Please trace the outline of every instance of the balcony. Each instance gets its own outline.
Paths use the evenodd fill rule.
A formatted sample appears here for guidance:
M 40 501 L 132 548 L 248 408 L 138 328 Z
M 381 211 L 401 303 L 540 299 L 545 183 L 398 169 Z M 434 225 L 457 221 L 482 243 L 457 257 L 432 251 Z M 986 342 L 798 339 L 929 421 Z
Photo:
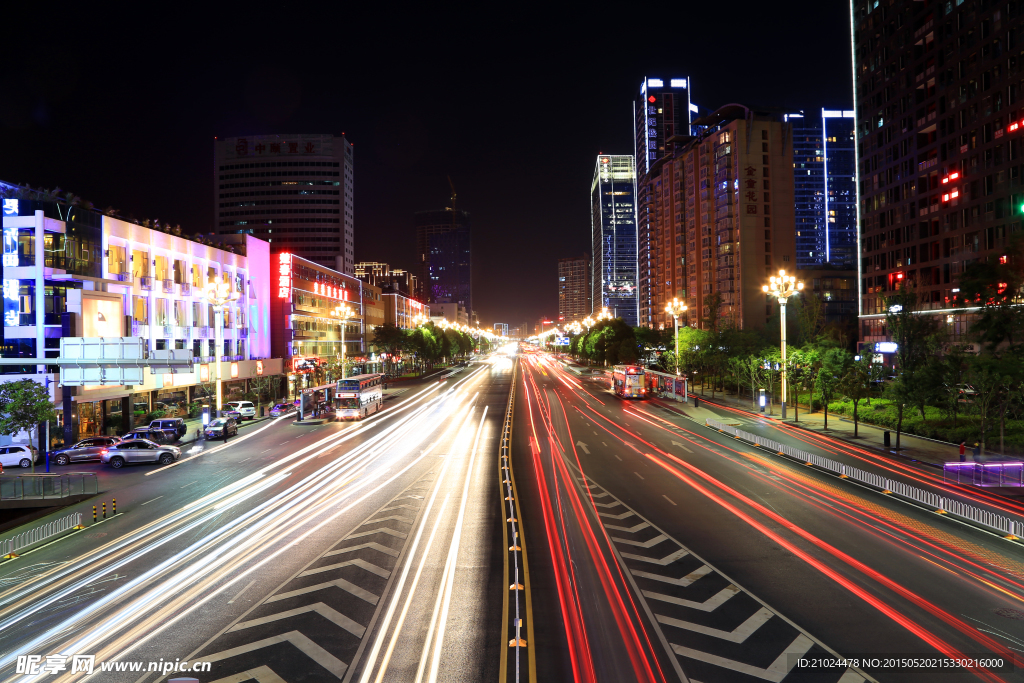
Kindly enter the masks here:
M 158 329 L 162 331 L 162 336 L 169 338 L 173 338 L 174 326 L 165 324 L 161 324 Z
M 110 277 L 117 280 L 121 282 L 131 283 L 133 280 L 133 276 L 131 272 L 125 273 L 110 273 Z
M 184 282 L 181 285 L 181 294 L 185 296 L 191 295 L 192 289 L 190 283 Z
M 173 294 L 175 291 L 174 285 L 175 285 L 174 281 L 170 279 L 163 279 L 162 284 L 163 292 L 166 293 Z
M 152 291 L 153 285 L 153 279 L 148 276 L 141 276 L 139 279 L 141 289 L 147 291 Z

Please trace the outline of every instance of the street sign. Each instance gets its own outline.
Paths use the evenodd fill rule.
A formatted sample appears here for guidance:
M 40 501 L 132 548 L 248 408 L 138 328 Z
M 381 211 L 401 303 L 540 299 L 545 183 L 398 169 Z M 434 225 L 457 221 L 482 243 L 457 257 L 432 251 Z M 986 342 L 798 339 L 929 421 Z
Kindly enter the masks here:
M 151 365 L 150 366 L 151 374 L 172 374 L 189 373 L 193 372 L 192 361 L 192 349 L 165 349 L 163 350 L 154 350 L 150 358 Z M 171 361 L 165 365 L 161 365 L 160 361 Z
M 559 346 L 570 346 L 570 337 L 556 337 L 553 344 Z

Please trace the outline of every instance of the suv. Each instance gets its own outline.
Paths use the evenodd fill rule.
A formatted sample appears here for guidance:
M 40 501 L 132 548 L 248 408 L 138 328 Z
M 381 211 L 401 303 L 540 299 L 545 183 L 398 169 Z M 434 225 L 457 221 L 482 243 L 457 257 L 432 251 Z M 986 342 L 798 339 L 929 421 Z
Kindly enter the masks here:
M 4 466 L 8 467 L 17 466 L 24 468 L 30 467 L 37 458 L 36 449 L 30 445 L 12 445 L 0 447 L 0 466 Z
M 168 434 L 161 430 L 147 427 L 139 427 L 123 435 L 121 440 L 141 439 L 153 441 L 157 443 L 164 443 L 168 441 Z
M 222 438 L 226 441 L 229 435 L 237 435 L 238 431 L 237 421 L 231 417 L 221 417 L 213 420 L 207 425 L 204 431 L 205 437 L 209 439 Z
M 270 411 L 270 417 L 278 417 L 295 412 L 296 409 L 294 403 L 278 403 Z
M 225 404 L 239 413 L 242 419 L 247 419 L 251 420 L 255 418 L 256 414 L 256 409 L 254 405 L 251 401 L 232 401 Z
M 164 419 L 153 420 L 149 426 L 149 430 L 157 430 L 163 432 L 167 438 L 168 442 L 179 440 L 184 437 L 187 432 L 187 427 L 183 418 L 162 418 Z
M 126 439 L 108 449 L 106 453 L 101 456 L 101 462 L 108 464 L 115 469 L 121 469 L 125 464 L 141 462 L 158 463 L 162 465 L 169 465 L 180 457 L 180 449 L 173 446 L 160 445 L 149 440 L 143 439 Z
M 121 441 L 120 437 L 108 436 L 94 437 L 84 439 L 69 447 L 60 449 L 52 453 L 54 463 L 61 466 L 76 462 L 99 460 L 104 453 L 112 446 Z

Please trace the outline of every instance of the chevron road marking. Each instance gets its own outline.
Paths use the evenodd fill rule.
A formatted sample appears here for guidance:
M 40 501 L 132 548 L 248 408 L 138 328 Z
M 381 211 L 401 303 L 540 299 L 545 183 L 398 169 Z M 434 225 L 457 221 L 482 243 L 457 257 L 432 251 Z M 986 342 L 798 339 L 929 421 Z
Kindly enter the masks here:
M 643 556 L 625 553 L 621 553 L 622 557 L 664 566 L 671 564 L 689 554 L 689 552 L 681 548 L 661 559 L 651 558 Z
M 641 542 L 616 537 L 612 537 L 612 540 L 619 543 L 645 548 L 650 548 L 660 543 L 668 538 L 668 537 L 663 534 L 659 534 L 659 535 L 647 541 Z
M 379 600 L 378 596 L 343 579 L 336 580 L 319 584 L 296 590 L 277 594 L 268 599 L 263 603 L 265 604 L 296 596 L 318 591 L 330 587 L 336 587 L 346 591 L 358 597 L 371 604 L 376 605 Z
M 696 632 L 726 640 L 738 644 L 742 643 L 761 626 L 773 617 L 774 613 L 769 609 L 762 607 L 745 621 L 730 632 L 684 621 L 656 614 L 657 620 L 661 623 L 679 628 Z M 808 649 L 812 642 L 808 640 Z
M 765 669 L 681 646 L 672 643 L 673 650 L 679 655 L 743 673 L 776 683 L 780 683 L 795 665 L 797 659 L 808 651 L 814 645 L 811 640 L 801 633 L 796 638 L 779 656 L 776 660 Z M 840 679 L 840 683 L 859 683 L 865 679 L 849 669 L 846 674 Z
M 287 683 L 265 664 L 255 668 L 213 681 L 212 683 L 244 683 L 251 680 L 261 683 Z
M 332 673 L 340 679 L 345 675 L 348 665 L 339 660 L 298 631 L 290 632 L 213 654 L 203 656 L 203 661 L 210 662 L 218 661 L 274 645 L 289 642 L 318 664 Z
M 646 528 L 650 527 L 650 524 L 646 522 L 642 522 L 632 527 L 623 527 L 609 524 L 605 524 L 605 527 L 608 529 L 630 533 L 635 533 Z
M 366 543 L 331 551 L 323 555 L 323 557 L 328 557 L 367 548 L 378 551 L 393 557 L 398 557 L 400 552 L 387 547 L 375 542 Z
M 667 602 L 685 607 L 689 607 L 703 611 L 710 612 L 723 604 L 729 599 L 738 593 L 739 589 L 733 585 L 729 585 L 707 600 L 703 602 L 699 602 L 678 598 L 671 596 L 648 591 L 641 591 L 644 596 L 651 599 Z
M 368 536 L 379 533 L 384 533 L 404 540 L 407 538 L 408 534 L 396 531 L 386 527 L 364 532 L 356 534 L 351 534 L 343 540 L 348 540 Z
M 391 520 L 394 520 L 408 524 L 413 524 L 413 520 L 403 517 L 395 515 L 387 516 L 387 517 L 369 520 L 359 526 L 364 526 L 368 524 L 383 522 Z
M 407 509 L 417 514 L 419 508 L 405 504 L 401 504 L 383 508 L 377 512 L 383 512 L 401 509 Z
M 324 572 L 349 566 L 356 566 L 382 577 L 386 579 L 390 577 L 391 572 L 383 569 L 371 563 L 361 559 L 355 559 L 336 564 L 319 567 L 304 571 L 298 576 L 302 577 Z
M 357 637 L 361 639 L 365 632 L 365 628 L 356 622 L 321 602 L 312 604 L 260 618 L 238 623 L 228 631 L 233 632 L 310 612 L 316 612 Z
M 661 575 L 653 574 L 636 570 L 630 570 L 634 576 L 650 579 L 683 587 L 689 586 L 701 578 L 713 572 L 713 569 L 707 565 L 703 565 L 687 575 L 678 579 Z
M 631 516 L 635 514 L 631 510 L 626 512 L 618 515 L 609 513 L 599 513 L 602 518 L 621 520 L 627 517 Z

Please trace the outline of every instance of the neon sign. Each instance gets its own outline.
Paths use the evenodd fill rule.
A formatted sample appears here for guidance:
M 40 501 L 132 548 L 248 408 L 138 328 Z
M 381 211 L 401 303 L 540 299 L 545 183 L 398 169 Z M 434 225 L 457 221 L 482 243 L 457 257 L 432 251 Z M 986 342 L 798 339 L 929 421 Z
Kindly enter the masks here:
M 290 253 L 279 253 L 278 280 L 278 297 L 284 299 L 291 299 L 291 268 L 292 262 Z

